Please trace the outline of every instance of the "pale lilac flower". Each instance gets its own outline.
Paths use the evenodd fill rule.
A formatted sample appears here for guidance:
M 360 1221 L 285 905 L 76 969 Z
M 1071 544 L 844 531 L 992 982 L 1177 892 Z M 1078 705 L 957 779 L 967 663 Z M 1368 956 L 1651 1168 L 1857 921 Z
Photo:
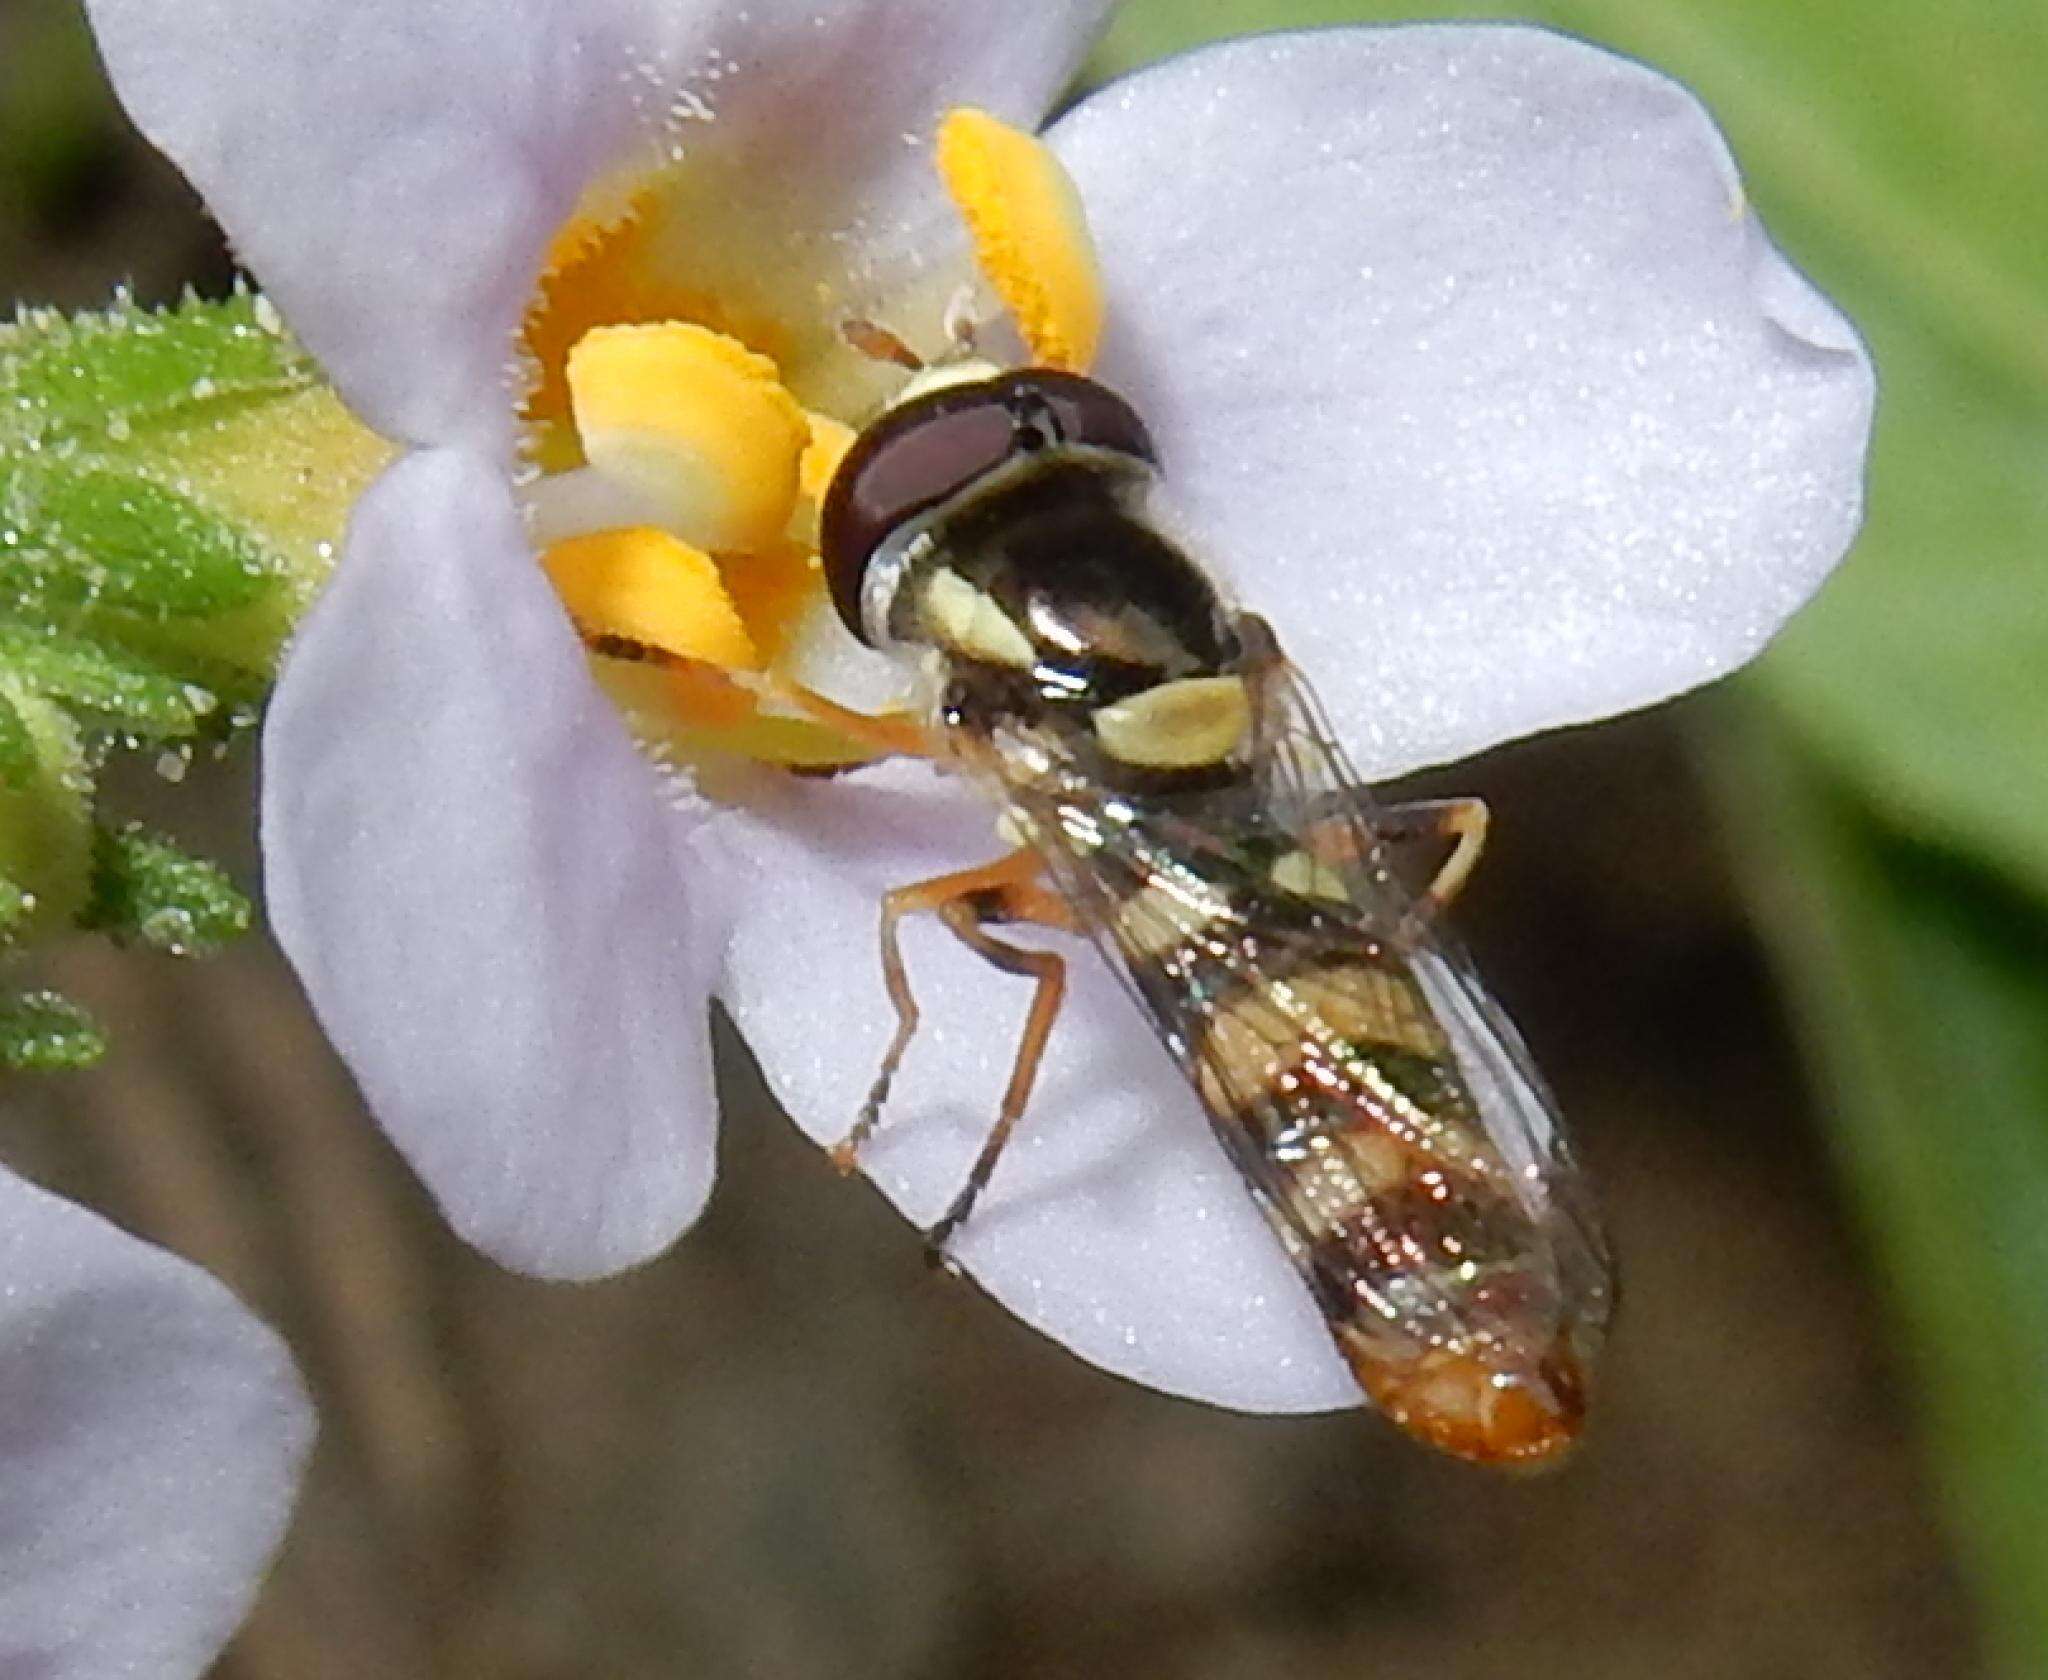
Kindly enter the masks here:
M 942 0 L 353 0 L 89 0 L 118 90 L 141 124 L 190 174 L 277 305 L 371 424 L 414 448 L 362 500 L 334 580 L 299 632 L 265 735 L 264 834 L 272 921 L 377 1115 L 465 1236 L 513 1267 L 556 1277 L 596 1276 L 660 1252 L 700 1211 L 714 1175 L 706 999 L 725 1000 L 791 1115 L 821 1141 L 846 1131 L 890 1032 L 873 933 L 880 890 L 993 856 L 989 814 L 921 764 L 895 763 L 825 782 L 765 774 L 732 791 L 678 791 L 637 753 L 538 567 L 515 493 L 514 341 L 557 232 L 576 211 L 603 216 L 656 172 L 682 207 L 657 251 L 730 319 L 768 319 L 805 360 L 858 313 L 928 345 L 967 261 L 928 160 L 939 112 L 964 103 L 1033 125 L 1068 81 L 1109 6 L 1082 0 L 993 7 Z M 1216 46 L 1112 86 L 1050 128 L 1095 230 L 1111 304 L 1100 372 L 1149 418 L 1190 540 L 1279 631 L 1368 773 L 1381 776 L 1677 694 L 1743 663 L 1819 584 L 1855 530 L 1873 381 L 1855 333 L 1768 245 L 1713 124 L 1683 90 L 1639 66 L 1535 29 L 1418 26 L 1276 37 Z M 1207 1133 L 1194 1101 L 1106 970 L 1081 961 L 1029 1118 L 954 1252 L 1004 1304 L 1092 1361 L 1159 1387 L 1249 1409 L 1315 1409 L 1358 1399 L 1315 1311 Z M 927 1019 L 865 1167 L 908 1216 L 929 1223 L 962 1179 L 1001 1090 L 1025 997 L 934 930 L 906 940 Z M 845 369 L 814 373 L 806 403 L 860 417 Z
M 204 1674 L 246 1612 L 286 1522 L 313 1424 L 310 1409 L 283 1345 L 206 1274 L 0 1169 L 0 1675 L 73 1680 L 129 1675 L 178 1680 Z

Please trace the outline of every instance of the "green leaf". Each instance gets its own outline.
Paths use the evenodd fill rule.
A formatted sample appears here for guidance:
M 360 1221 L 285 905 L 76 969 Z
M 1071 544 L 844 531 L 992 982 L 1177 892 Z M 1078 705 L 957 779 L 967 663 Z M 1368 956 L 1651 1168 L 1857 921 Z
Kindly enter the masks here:
M 35 991 L 0 998 L 0 1067 L 19 1072 L 58 1072 L 79 1070 L 99 1060 L 106 1050 L 105 1036 L 87 1013 L 55 992 Z
M 69 317 L 50 310 L 25 311 L 0 341 L 0 449 L 53 448 L 67 442 L 115 452 L 148 440 L 143 434 L 166 425 L 193 426 L 213 413 L 260 399 L 275 399 L 322 383 L 317 367 L 285 332 L 274 311 L 260 296 L 244 291 L 219 302 L 189 297 L 170 310 L 146 310 L 121 299 L 108 311 Z
M 1763 928 L 1801 1019 L 1841 1161 L 1913 1339 L 1924 1404 L 1961 1552 L 1987 1607 L 2001 1673 L 2032 1677 L 2048 1671 L 2048 1521 L 2048 1138 L 2048 912 L 1993 874 L 1884 826 L 1845 784 L 1828 779 L 1759 710 L 1730 740 L 1719 764 L 1724 800 Z
M 1973 853 L 2030 891 L 2048 892 L 2048 709 L 2043 703 L 2048 640 L 2048 407 L 2012 396 L 1891 324 L 1881 311 L 1866 323 L 1879 334 L 1883 388 L 1868 524 L 1850 562 L 1759 668 L 1755 677 L 1807 741 L 1902 826 Z
M 187 854 L 165 838 L 134 824 L 117 829 L 100 828 L 96 836 L 91 897 L 78 918 L 81 927 L 104 931 L 177 955 L 208 954 L 248 931 L 254 915 L 249 901 L 216 866 Z

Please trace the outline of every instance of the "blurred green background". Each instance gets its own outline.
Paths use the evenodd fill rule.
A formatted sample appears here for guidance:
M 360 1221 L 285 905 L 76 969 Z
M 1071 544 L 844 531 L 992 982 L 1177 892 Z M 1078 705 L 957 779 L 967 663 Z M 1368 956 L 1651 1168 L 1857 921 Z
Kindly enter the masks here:
M 272 954 L 255 942 L 204 968 L 78 946 L 45 966 L 119 1030 L 115 1056 L 94 1075 L 11 1088 L 0 1154 L 215 1269 L 287 1333 L 321 1396 L 324 1444 L 280 1570 L 221 1673 L 244 1678 L 345 1675 L 1178 1676 L 2030 1676 L 2048 1673 L 2048 407 L 2048 7 L 2013 0 L 1600 0 L 1430 14 L 1536 18 L 1641 57 L 1692 85 L 1721 119 L 1772 234 L 1866 332 L 1883 381 L 1867 529 L 1845 571 L 1756 671 L 1720 691 L 1634 720 L 1509 749 L 1430 784 L 1487 794 L 1497 839 L 1462 913 L 1469 939 L 1564 1095 L 1618 1234 L 1628 1294 L 1586 1452 L 1557 1478 L 1502 1483 L 1434 1462 L 1358 1419 L 1239 1419 L 1126 1388 L 1039 1341 L 965 1287 L 926 1276 L 909 1232 L 792 1136 L 729 1039 L 725 1178 L 706 1223 L 655 1267 L 598 1288 L 549 1289 L 503 1276 L 453 1243 L 363 1118 Z M 146 299 L 225 285 L 232 269 L 188 192 L 123 126 L 68 0 L 9 0 L 0 15 L 0 281 L 19 298 L 84 307 L 128 279 Z M 1409 15 L 1341 0 L 1132 0 L 1095 65 L 1103 77 L 1200 40 L 1252 29 Z M 245 765 L 229 762 L 171 792 L 138 776 L 121 796 L 219 848 L 253 883 Z

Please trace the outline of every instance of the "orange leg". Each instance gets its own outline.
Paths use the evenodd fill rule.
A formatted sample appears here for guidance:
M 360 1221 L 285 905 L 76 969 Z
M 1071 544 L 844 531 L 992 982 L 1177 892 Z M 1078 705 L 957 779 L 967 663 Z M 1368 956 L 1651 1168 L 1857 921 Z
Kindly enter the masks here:
M 875 1129 L 894 1078 L 920 1019 L 900 950 L 898 928 L 905 915 L 932 912 L 972 951 L 1006 972 L 1035 979 L 1036 989 L 1015 1063 L 994 1124 L 962 1189 L 926 1237 L 936 1255 L 971 1210 L 1025 1107 L 1065 991 L 1065 962 L 1057 954 L 1020 948 L 995 939 L 986 930 L 987 924 L 1025 921 L 1067 929 L 1074 925 L 1067 905 L 1038 878 L 1042 862 L 1030 848 L 1021 848 L 989 864 L 892 891 L 884 896 L 881 921 L 882 962 L 886 989 L 897 1014 L 897 1026 L 876 1080 L 850 1132 L 830 1153 L 842 1173 L 854 1170 L 859 1150 Z
M 1455 899 L 1478 861 L 1485 842 L 1490 813 L 1483 799 L 1468 796 L 1408 802 L 1380 812 L 1371 838 L 1391 845 L 1427 839 L 1455 841 L 1454 848 L 1424 892 L 1417 909 L 1424 924 L 1433 919 Z M 1241 613 L 1235 619 L 1249 675 L 1255 687 L 1286 678 L 1290 669 L 1271 626 L 1259 614 Z M 1312 821 L 1307 828 L 1307 842 L 1326 863 L 1358 862 L 1358 830 L 1341 816 Z
M 1064 959 L 1054 953 L 1020 948 L 992 938 L 983 928 L 971 901 L 954 901 L 941 909 L 941 918 L 968 947 L 1005 972 L 1034 979 L 1035 991 L 1010 1077 L 995 1121 L 963 1185 L 939 1221 L 925 1234 L 933 1258 L 940 1258 L 951 1235 L 967 1217 L 989 1179 L 999 1157 L 1026 1106 L 1049 1038 L 1064 999 L 1066 967 Z
M 1424 892 L 1421 908 L 1426 919 L 1432 919 L 1448 906 L 1467 882 L 1484 848 L 1491 814 L 1485 801 L 1473 795 L 1400 804 L 1385 812 L 1379 831 L 1381 839 L 1396 843 L 1414 840 L 1451 840 L 1454 848 Z
M 1428 925 L 1449 906 L 1468 880 L 1482 853 L 1490 819 L 1490 810 L 1481 798 L 1466 796 L 1399 804 L 1378 813 L 1369 833 L 1345 818 L 1318 818 L 1306 827 L 1306 845 L 1323 862 L 1334 866 L 1361 861 L 1361 837 L 1384 846 L 1431 840 L 1451 840 L 1453 848 L 1414 906 L 1417 925 Z

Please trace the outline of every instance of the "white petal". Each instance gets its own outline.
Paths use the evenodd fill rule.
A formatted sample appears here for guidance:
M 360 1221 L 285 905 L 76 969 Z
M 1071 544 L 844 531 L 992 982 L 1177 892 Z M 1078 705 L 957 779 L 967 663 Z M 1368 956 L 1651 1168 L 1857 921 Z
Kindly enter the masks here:
M 403 459 L 361 501 L 332 583 L 305 620 L 276 690 L 264 740 L 263 832 L 269 916 L 330 1037 L 352 1068 L 372 1109 L 464 1236 L 509 1265 L 548 1276 L 592 1276 L 634 1263 L 661 1249 L 699 1212 L 713 1178 L 714 1128 L 704 1004 L 722 933 L 678 865 L 678 823 L 616 714 L 588 677 L 581 648 L 524 543 L 506 486 L 472 457 L 442 451 Z
M 284 1529 L 313 1429 L 313 1414 L 283 1345 L 214 1279 L 0 1170 L 0 1674 L 78 1680 L 123 1674 L 175 1680 L 206 1671 L 247 1610 Z
M 952 1252 L 1002 1304 L 1092 1362 L 1157 1388 L 1247 1410 L 1309 1410 L 1356 1404 L 1360 1398 L 1307 1294 L 1211 1136 L 1194 1097 L 1132 1004 L 1091 949 L 1046 936 L 1071 958 L 1071 987 L 1027 1114 Z M 828 1144 L 844 1136 L 871 1084 L 895 1021 L 883 991 L 875 927 L 883 890 L 984 862 L 1002 851 L 985 809 L 920 766 L 897 765 L 826 784 L 789 782 L 699 837 L 718 847 L 733 878 L 737 921 L 722 992 L 780 1101 L 813 1138 Z M 924 1018 L 863 1164 L 892 1202 L 922 1227 L 936 1220 L 961 1184 L 991 1122 L 1013 1062 L 1031 987 L 972 956 L 929 917 L 905 924 L 903 950 Z
M 847 416 L 864 411 L 901 380 L 850 351 L 837 331 L 848 316 L 878 317 L 928 355 L 950 348 L 941 326 L 945 306 L 973 273 L 956 213 L 940 188 L 931 146 L 938 118 L 950 106 L 970 103 L 1034 129 L 1073 77 L 1116 0 L 1035 0 L 1025 5 L 962 4 L 960 0 L 767 0 L 722 8 L 722 19 L 664 47 L 659 62 L 691 70 L 708 47 L 714 73 L 689 77 L 686 105 L 705 119 L 684 124 L 675 137 L 682 163 L 664 186 L 665 213 L 653 263 L 669 282 L 718 299 L 732 320 L 777 324 L 770 349 L 807 405 Z
M 503 391 L 513 329 L 527 303 L 540 254 L 590 177 L 628 141 L 632 4 L 562 4 L 557 0 L 357 0 L 344 6 L 307 0 L 93 0 L 88 9 L 118 94 L 138 124 L 189 176 L 286 317 L 371 424 L 410 441 L 494 443 L 508 434 L 512 412 Z
M 1219 562 L 1313 680 L 1365 771 L 1376 776 L 1462 755 L 1501 739 L 1650 702 L 1718 675 L 1750 656 L 1823 579 L 1857 526 L 1873 376 L 1853 331 L 1772 249 L 1745 206 L 1733 165 L 1713 124 L 1685 90 L 1637 65 L 1560 36 L 1519 28 L 1441 26 L 1330 31 L 1231 43 L 1180 59 L 1106 90 L 1058 125 L 1052 137 L 1086 197 L 1112 293 L 1105 375 L 1148 412 L 1190 538 Z
M 812 214 L 823 197 L 856 259 L 867 230 L 893 241 L 895 221 L 878 222 L 874 178 L 928 170 L 922 151 L 904 143 L 947 97 L 978 99 L 1033 120 L 1058 91 L 1108 9 L 1107 0 L 1062 0 L 1015 10 L 958 5 L 957 0 L 870 0 L 826 6 L 807 0 L 757 0 L 739 6 L 677 0 L 256 0 L 90 0 L 89 11 L 119 95 L 142 129 L 187 172 L 288 319 L 371 423 L 411 442 L 501 445 L 512 421 L 504 384 L 514 335 L 548 241 L 599 176 L 686 147 L 744 150 Z

